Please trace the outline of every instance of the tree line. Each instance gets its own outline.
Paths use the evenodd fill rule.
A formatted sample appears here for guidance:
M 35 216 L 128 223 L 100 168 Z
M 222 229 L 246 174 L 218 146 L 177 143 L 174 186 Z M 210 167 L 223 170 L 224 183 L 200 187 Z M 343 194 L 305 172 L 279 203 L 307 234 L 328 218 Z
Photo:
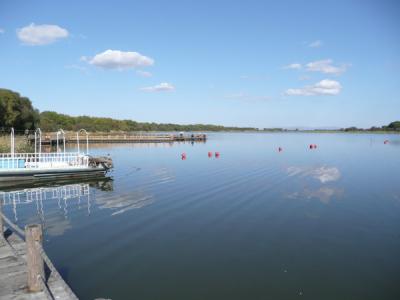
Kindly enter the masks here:
M 8 130 L 12 127 L 17 131 L 33 130 L 40 127 L 42 131 L 56 131 L 60 129 L 75 131 L 83 128 L 92 132 L 99 131 L 103 132 L 118 131 L 212 131 L 244 131 L 257 130 L 256 128 L 246 127 L 229 127 L 217 125 L 205 124 L 194 124 L 190 125 L 149 123 L 130 120 L 118 120 L 110 118 L 99 117 L 81 116 L 75 117 L 51 111 L 40 112 L 34 108 L 30 100 L 16 92 L 5 89 L 0 89 L 0 128 L 3 130 Z
M 364 129 L 355 127 L 342 128 L 341 131 L 349 132 L 356 131 L 372 131 L 370 132 L 379 131 L 400 131 L 400 121 L 394 121 L 396 122 L 392 122 L 386 126 L 378 127 L 374 126 L 368 129 Z
M 97 117 L 81 116 L 73 117 L 71 116 L 50 111 L 46 111 L 41 113 L 40 114 L 40 128 L 44 131 L 55 131 L 62 127 L 65 130 L 71 130 L 75 131 L 83 128 L 92 132 L 99 131 L 103 132 L 118 131 L 126 131 L 124 132 L 133 131 L 237 131 L 256 130 L 255 128 L 245 127 L 229 127 L 217 125 L 205 124 L 195 124 L 189 125 L 169 124 L 171 123 L 164 124 L 154 123 L 138 122 L 131 120 L 118 120 L 110 118 Z

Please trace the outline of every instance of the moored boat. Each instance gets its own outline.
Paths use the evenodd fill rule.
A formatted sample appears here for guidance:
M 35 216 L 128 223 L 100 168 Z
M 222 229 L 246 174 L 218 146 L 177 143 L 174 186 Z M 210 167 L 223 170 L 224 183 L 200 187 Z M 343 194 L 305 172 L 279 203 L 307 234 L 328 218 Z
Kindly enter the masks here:
M 89 155 L 88 133 L 84 130 L 77 132 L 78 144 L 78 152 L 66 152 L 65 147 L 65 137 L 64 133 L 61 129 L 56 135 L 63 134 L 63 151 L 60 151 L 57 138 L 57 152 L 42 153 L 41 148 L 41 133 L 40 129 L 35 131 L 35 138 L 34 153 L 15 153 L 14 140 L 14 131 L 12 128 L 11 133 L 11 153 L 0 153 L 0 182 L 10 182 L 22 180 L 38 180 L 43 179 L 66 178 L 83 177 L 104 175 L 113 167 L 111 158 L 107 157 L 93 157 Z M 79 132 L 85 131 L 87 143 L 86 148 L 86 153 L 81 152 L 79 146 Z

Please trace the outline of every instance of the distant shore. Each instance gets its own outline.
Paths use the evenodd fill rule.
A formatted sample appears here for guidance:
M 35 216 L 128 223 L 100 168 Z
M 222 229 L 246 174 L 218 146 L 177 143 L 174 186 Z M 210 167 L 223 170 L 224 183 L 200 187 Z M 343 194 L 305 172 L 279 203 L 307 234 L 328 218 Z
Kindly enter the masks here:
M 370 134 L 400 134 L 399 130 L 388 131 L 382 130 L 377 131 L 367 130 L 357 130 L 353 131 L 337 130 L 320 130 L 316 129 L 318 130 L 284 130 L 280 131 L 272 130 L 261 130 L 256 132 L 281 133 L 338 133 L 353 134 L 357 133 Z

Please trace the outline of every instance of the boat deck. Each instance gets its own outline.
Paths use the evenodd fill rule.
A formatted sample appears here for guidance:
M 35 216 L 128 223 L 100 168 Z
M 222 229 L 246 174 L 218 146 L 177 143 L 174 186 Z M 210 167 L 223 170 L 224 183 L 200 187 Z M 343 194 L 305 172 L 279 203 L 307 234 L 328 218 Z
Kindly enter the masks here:
M 33 180 L 47 178 L 66 178 L 86 176 L 93 176 L 104 175 L 112 166 L 112 159 L 107 157 L 94 158 L 80 153 L 75 153 L 57 152 L 55 153 L 8 153 L 0 154 L 0 182 L 6 181 L 29 180 Z

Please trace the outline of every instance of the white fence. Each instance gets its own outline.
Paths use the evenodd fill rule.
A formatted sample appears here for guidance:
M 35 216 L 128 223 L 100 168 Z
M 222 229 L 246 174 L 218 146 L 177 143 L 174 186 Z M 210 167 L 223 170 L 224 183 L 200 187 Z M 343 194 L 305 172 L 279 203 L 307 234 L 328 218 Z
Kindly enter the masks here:
M 4 169 L 8 170 L 19 169 L 42 169 L 57 168 L 80 167 L 88 167 L 89 163 L 89 156 L 79 153 L 61 152 L 63 153 L 6 153 L 0 154 L 0 170 Z

